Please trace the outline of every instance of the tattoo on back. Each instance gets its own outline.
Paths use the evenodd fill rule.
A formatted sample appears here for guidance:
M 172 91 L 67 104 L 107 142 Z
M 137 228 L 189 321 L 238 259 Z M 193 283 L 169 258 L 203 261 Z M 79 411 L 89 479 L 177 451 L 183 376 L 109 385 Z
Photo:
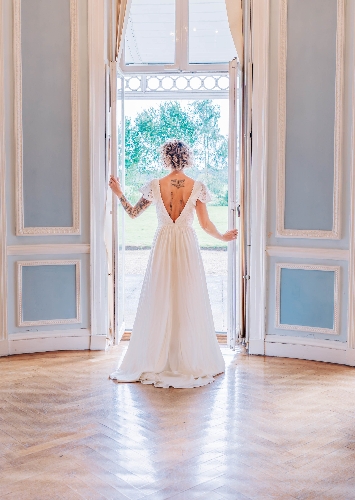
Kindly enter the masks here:
M 152 202 L 142 197 L 137 203 L 134 207 L 133 207 L 125 197 L 123 194 L 119 199 L 124 209 L 128 214 L 131 218 L 135 218 L 148 207 L 151 203 Z
M 185 183 L 185 179 L 180 180 L 174 179 L 171 180 L 171 185 L 177 188 L 178 189 L 182 187 L 184 187 Z

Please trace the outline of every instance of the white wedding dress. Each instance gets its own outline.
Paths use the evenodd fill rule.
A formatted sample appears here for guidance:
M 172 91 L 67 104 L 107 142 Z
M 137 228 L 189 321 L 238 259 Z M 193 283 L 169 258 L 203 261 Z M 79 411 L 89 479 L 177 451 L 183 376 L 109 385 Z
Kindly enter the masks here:
M 197 199 L 205 203 L 211 200 L 204 183 L 195 181 L 190 197 L 175 223 L 169 215 L 165 207 L 161 196 L 159 180 L 155 179 L 141 189 L 144 198 L 153 202 L 156 206 L 158 224 L 143 284 L 136 317 L 128 349 L 119 369 L 110 375 L 110 378 L 122 382 L 130 382 L 139 381 L 145 384 L 153 384 L 157 387 L 191 388 L 203 386 L 214 381 L 214 375 L 224 372 L 225 364 L 216 337 L 203 264 L 196 234 L 192 226 Z

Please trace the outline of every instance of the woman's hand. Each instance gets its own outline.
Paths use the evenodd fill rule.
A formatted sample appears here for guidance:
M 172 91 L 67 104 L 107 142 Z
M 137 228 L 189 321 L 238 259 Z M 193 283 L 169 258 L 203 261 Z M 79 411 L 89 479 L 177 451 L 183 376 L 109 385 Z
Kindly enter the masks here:
M 119 199 L 122 195 L 123 194 L 119 179 L 114 177 L 112 174 L 110 177 L 109 186 L 116 195 L 117 195 Z
M 227 231 L 222 237 L 223 241 L 224 241 L 228 242 L 233 240 L 237 238 L 238 234 L 238 230 L 236 229 L 232 229 L 234 230 Z

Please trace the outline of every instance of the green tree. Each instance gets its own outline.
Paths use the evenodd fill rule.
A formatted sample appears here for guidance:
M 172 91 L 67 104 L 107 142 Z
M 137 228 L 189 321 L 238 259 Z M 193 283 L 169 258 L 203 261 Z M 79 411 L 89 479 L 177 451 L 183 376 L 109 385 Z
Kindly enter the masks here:
M 126 163 L 126 183 L 130 196 L 138 197 L 138 187 L 153 177 L 161 177 L 165 172 L 160 161 L 160 147 L 168 139 L 177 138 L 189 144 L 193 150 L 195 158 L 195 167 L 188 172 L 194 178 L 202 178 L 214 194 L 215 202 L 224 205 L 226 201 L 228 168 L 228 139 L 220 133 L 218 121 L 220 117 L 219 107 L 210 100 L 194 101 L 184 110 L 178 101 L 163 102 L 158 109 L 150 108 L 139 113 L 133 123 L 128 117 L 126 121 L 126 149 L 125 153 Z

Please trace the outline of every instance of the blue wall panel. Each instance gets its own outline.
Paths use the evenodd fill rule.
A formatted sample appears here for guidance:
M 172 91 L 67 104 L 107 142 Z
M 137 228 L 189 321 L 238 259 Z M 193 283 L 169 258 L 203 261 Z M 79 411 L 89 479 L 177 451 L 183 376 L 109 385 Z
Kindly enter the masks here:
M 335 273 L 332 271 L 310 270 L 281 268 L 280 293 L 280 324 L 325 328 L 332 329 L 334 325 L 334 287 Z
M 70 319 L 76 317 L 76 266 L 72 264 L 68 265 L 52 265 L 24 266 L 22 269 L 22 289 L 23 321 L 33 321 L 59 319 Z
M 70 0 L 23 0 L 21 4 L 22 72 L 23 165 L 24 203 L 24 221 L 26 227 L 72 227 L 72 149 L 71 126 L 71 52 L 70 29 Z
M 334 139 L 335 98 L 336 46 L 337 12 L 337 0 L 288 0 L 287 45 L 286 119 L 286 146 L 285 229 L 332 230 L 333 222 Z

